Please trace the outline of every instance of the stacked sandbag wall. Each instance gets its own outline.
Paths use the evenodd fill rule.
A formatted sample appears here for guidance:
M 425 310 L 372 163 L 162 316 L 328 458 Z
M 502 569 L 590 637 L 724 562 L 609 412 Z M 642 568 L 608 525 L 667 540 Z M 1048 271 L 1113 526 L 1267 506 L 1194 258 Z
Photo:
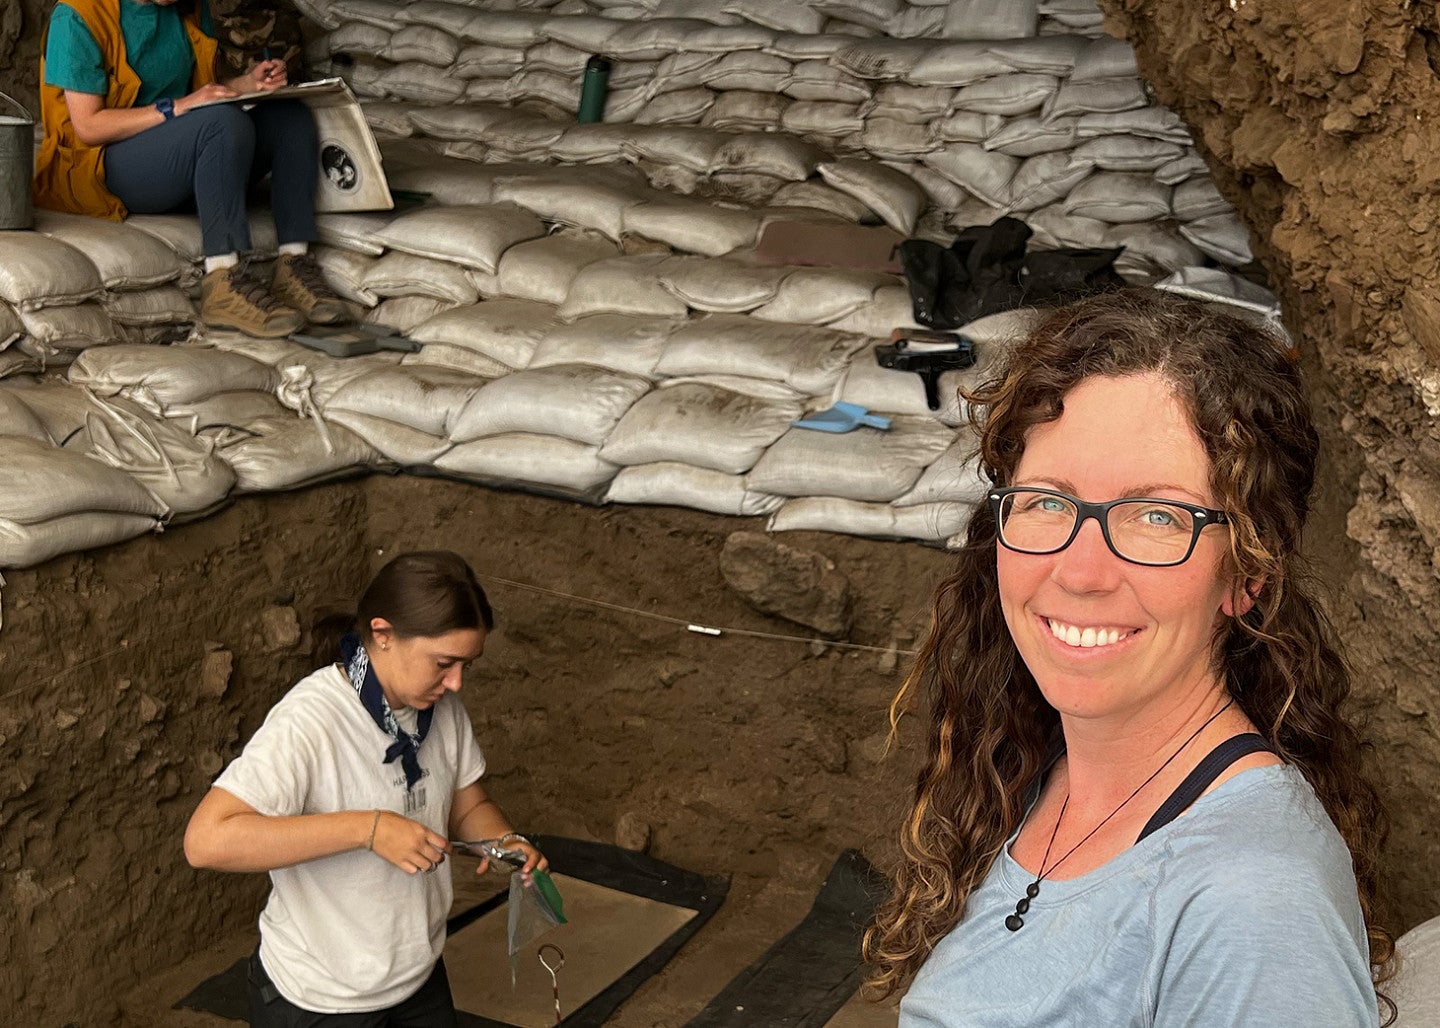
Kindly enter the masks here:
M 932 234 L 1014 213 L 1035 227 L 1038 241 L 1053 246 L 1126 246 L 1130 270 L 1161 274 L 1210 259 L 1234 267 L 1250 261 L 1247 232 L 1214 187 L 1185 127 L 1139 80 L 1129 44 L 1103 35 L 1100 11 L 1083 1 L 913 5 L 900 0 L 794 3 L 530 3 L 515 11 L 441 0 L 401 5 L 378 0 L 299 5 L 328 30 L 308 51 L 318 69 L 344 75 L 363 98 L 377 133 L 445 140 L 450 152 L 485 161 L 637 162 L 659 185 L 763 202 L 796 190 L 795 152 L 767 167 L 747 152 L 753 135 L 790 136 L 832 157 L 858 157 L 899 170 L 923 188 L 932 216 L 925 225 Z M 603 127 L 573 125 L 585 62 L 599 53 L 613 64 Z

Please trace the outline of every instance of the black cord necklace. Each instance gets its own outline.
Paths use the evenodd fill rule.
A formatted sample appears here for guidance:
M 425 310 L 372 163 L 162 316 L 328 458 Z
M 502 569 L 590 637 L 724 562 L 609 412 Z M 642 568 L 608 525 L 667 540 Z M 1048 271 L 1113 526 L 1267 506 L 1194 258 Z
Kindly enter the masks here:
M 1027 913 L 1031 903 L 1039 894 L 1041 882 L 1115 816 L 1170 764 L 1200 733 L 1233 704 L 1233 697 L 1209 718 L 1158 768 L 1118 806 L 1086 835 L 1053 863 L 1049 864 L 1049 856 L 1068 805 L 1069 796 L 1068 791 L 1050 838 L 1035 881 L 1026 887 L 1026 895 L 1017 901 L 1014 913 L 1005 918 L 1005 927 L 1014 933 L 1024 926 L 1023 915 Z

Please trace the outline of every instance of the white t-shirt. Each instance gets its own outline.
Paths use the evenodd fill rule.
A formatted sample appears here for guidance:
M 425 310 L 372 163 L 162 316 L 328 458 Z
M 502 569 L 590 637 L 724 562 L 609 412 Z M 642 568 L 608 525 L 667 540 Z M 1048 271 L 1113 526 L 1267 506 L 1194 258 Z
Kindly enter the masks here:
M 294 1005 L 318 1013 L 372 1011 L 396 1005 L 420 989 L 441 954 L 453 889 L 448 864 L 433 873 L 407 874 L 371 851 L 358 849 L 269 872 L 273 888 L 260 919 L 261 960 L 279 992 Z M 418 753 L 423 776 L 408 793 L 400 760 L 381 764 L 392 739 L 373 722 L 343 671 L 334 664 L 303 679 L 270 711 L 263 725 L 214 784 L 267 816 L 290 816 L 352 810 L 391 810 L 446 836 L 454 793 L 480 779 L 486 765 L 464 705 L 448 691 L 435 705 L 431 727 Z

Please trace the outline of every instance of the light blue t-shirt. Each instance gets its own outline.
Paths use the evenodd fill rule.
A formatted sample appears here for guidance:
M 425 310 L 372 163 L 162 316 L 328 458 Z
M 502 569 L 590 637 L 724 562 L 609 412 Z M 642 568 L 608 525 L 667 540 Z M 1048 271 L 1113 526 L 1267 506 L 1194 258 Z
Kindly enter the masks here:
M 143 107 L 163 97 L 176 98 L 189 94 L 195 57 L 180 12 L 176 6 L 119 0 L 119 22 L 128 62 L 142 84 L 135 104 Z M 108 93 L 111 70 L 105 64 L 101 50 L 89 28 L 73 8 L 62 2 L 55 7 L 50 19 L 45 56 L 46 83 L 64 89 L 103 96 Z M 208 3 L 200 3 L 200 25 L 203 32 L 214 37 Z
M 1000 1028 L 1046 1026 L 1214 1026 L 1283 1026 L 1375 1028 L 1380 1019 L 1369 971 L 1367 937 L 1348 849 L 1300 771 L 1286 764 L 1244 770 L 1199 799 L 1180 817 L 1092 872 L 1070 880 L 1043 882 L 1019 932 L 1010 932 L 1003 923 L 1034 878 L 1004 850 L 968 903 L 963 921 L 937 945 L 902 1002 L 900 1028 Z

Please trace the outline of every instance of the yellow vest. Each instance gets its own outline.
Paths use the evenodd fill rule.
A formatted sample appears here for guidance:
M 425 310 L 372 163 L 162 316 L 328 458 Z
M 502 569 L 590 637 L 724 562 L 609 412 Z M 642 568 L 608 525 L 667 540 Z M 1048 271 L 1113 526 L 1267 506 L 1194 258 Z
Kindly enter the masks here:
M 88 146 L 77 139 L 62 88 L 45 84 L 45 40 L 42 36 L 40 67 L 40 112 L 44 135 L 37 160 L 34 184 L 34 201 L 40 207 L 89 215 L 115 221 L 123 220 L 127 213 L 124 206 L 104 185 L 103 146 Z M 118 4 L 131 0 L 64 0 L 82 19 L 96 40 L 110 78 L 105 108 L 128 108 L 134 106 L 142 82 L 128 63 L 120 25 Z M 214 66 L 217 43 L 200 30 L 198 5 L 184 16 L 184 23 L 196 59 L 191 90 L 215 81 Z

